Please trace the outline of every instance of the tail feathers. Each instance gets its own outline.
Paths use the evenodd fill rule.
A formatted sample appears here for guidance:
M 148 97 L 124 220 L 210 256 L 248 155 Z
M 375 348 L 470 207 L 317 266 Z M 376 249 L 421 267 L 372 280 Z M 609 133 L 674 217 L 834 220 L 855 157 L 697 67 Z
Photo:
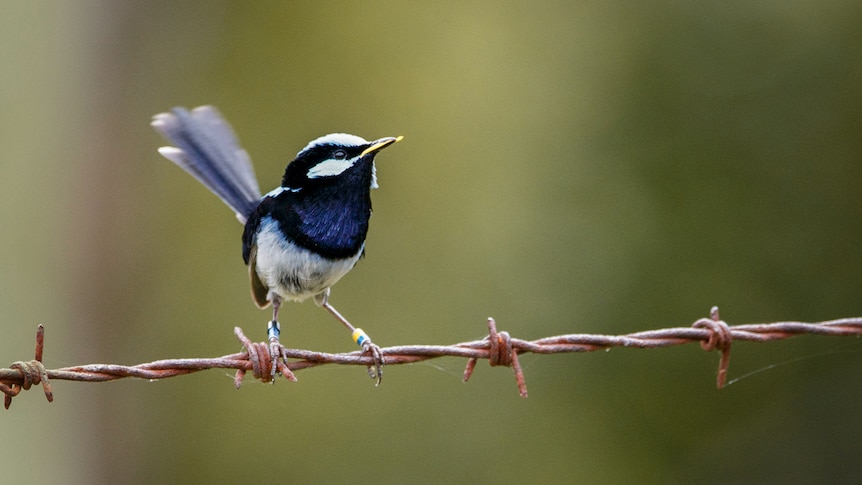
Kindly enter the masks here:
M 258 204 L 261 196 L 250 158 L 245 150 L 241 148 L 234 132 L 215 107 L 209 106 L 201 106 L 190 111 L 180 107 L 175 108 L 169 113 L 163 113 L 155 115 L 150 125 L 175 147 L 160 147 L 159 153 L 189 173 L 215 194 L 236 213 L 237 217 L 243 224 Z

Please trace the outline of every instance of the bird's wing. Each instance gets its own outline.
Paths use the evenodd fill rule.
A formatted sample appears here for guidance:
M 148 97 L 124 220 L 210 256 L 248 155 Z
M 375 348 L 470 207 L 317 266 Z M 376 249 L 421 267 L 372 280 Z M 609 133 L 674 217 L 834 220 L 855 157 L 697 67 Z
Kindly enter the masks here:
M 253 246 L 250 251 L 249 266 L 249 273 L 251 285 L 251 292 L 253 300 L 258 307 L 262 309 L 267 307 L 270 303 L 268 299 L 269 293 L 269 288 L 261 280 L 257 272 L 256 255 L 257 251 L 257 247 Z

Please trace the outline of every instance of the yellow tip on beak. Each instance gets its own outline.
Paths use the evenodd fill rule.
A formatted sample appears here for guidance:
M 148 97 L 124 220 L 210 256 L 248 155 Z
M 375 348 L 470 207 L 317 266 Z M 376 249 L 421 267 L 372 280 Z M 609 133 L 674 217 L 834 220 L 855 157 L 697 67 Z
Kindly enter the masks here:
M 368 154 L 378 151 L 403 139 L 403 136 L 399 136 L 397 137 L 390 137 L 382 138 L 373 142 L 371 146 L 367 148 L 361 153 L 360 157 L 363 157 Z

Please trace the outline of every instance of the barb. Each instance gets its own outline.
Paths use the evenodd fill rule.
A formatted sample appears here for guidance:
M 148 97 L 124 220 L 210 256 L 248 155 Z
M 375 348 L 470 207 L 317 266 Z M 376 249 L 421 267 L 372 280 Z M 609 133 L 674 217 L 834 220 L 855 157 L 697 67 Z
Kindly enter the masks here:
M 548 354 L 595 351 L 615 347 L 649 349 L 698 342 L 705 351 L 721 351 L 716 387 L 722 388 L 726 381 L 732 341 L 765 342 L 784 339 L 799 335 L 862 336 L 862 317 L 847 318 L 816 323 L 784 322 L 730 326 L 719 318 L 718 307 L 712 307 L 709 318 L 698 319 L 692 326 L 643 331 L 625 335 L 574 334 L 554 336 L 531 341 L 514 338 L 504 331 L 498 332 L 494 319 L 488 319 L 489 335 L 481 340 L 445 345 L 411 345 L 390 347 L 381 349 L 385 365 L 407 364 L 447 356 L 468 358 L 464 376 L 465 382 L 471 377 L 479 360 L 488 360 L 491 366 L 512 367 L 520 395 L 527 397 L 526 381 L 518 359 L 520 353 Z M 36 384 L 41 383 L 48 402 L 53 400 L 50 381 L 62 380 L 92 382 L 99 382 L 131 377 L 153 380 L 166 378 L 212 369 L 236 369 L 235 387 L 239 388 L 247 372 L 251 370 L 254 377 L 264 382 L 274 381 L 268 343 L 251 343 L 237 326 L 234 332 L 244 348 L 243 352 L 212 358 L 167 359 L 131 366 L 107 364 L 94 364 L 48 370 L 41 363 L 44 344 L 44 328 L 40 325 L 37 332 L 35 358 L 31 361 L 13 363 L 10 368 L 0 369 L 0 389 L 5 395 L 5 408 L 9 408 L 12 398 Z M 277 372 L 289 380 L 296 380 L 293 371 L 329 364 L 367 366 L 373 364 L 372 358 L 359 352 L 335 354 L 293 349 L 283 349 L 289 362 L 277 361 Z

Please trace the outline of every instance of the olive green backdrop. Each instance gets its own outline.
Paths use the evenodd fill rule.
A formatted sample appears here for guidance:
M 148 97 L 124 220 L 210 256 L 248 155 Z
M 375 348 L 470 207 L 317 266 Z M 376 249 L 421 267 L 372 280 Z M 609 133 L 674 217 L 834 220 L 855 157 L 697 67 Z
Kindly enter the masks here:
M 164 142 L 148 127 L 151 115 L 177 105 L 216 104 L 229 119 L 252 158 L 264 192 L 278 184 L 285 165 L 310 139 L 336 130 L 372 137 L 405 135 L 404 141 L 380 155 L 367 257 L 333 291 L 332 302 L 380 344 L 446 344 L 483 337 L 488 315 L 516 337 L 531 339 L 566 333 L 623 333 L 691 323 L 717 304 L 728 322 L 816 321 L 862 314 L 862 49 L 860 2 L 350 2 L 0 1 L 0 366 L 30 357 L 36 323 L 47 325 L 46 363 L 50 368 L 85 363 L 139 363 L 163 358 L 216 356 L 238 351 L 233 326 L 262 341 L 268 314 L 253 307 L 240 254 L 240 225 L 216 198 L 155 152 Z M 735 344 L 729 378 L 751 375 L 718 392 L 713 385 L 718 357 L 697 347 L 523 357 L 530 398 L 519 399 L 510 371 L 480 363 L 470 384 L 460 382 L 464 361 L 455 358 L 387 369 L 383 385 L 375 389 L 362 368 L 329 366 L 300 372 L 298 384 L 249 382 L 236 392 L 230 373 L 216 370 L 160 382 L 54 383 L 55 402 L 48 405 L 38 391 L 23 394 L 1 415 L 0 465 L 7 483 L 494 483 L 727 483 L 848 482 L 858 478 L 862 347 L 857 339 L 801 337 L 777 344 Z M 309 301 L 283 310 L 286 344 L 334 353 L 354 350 L 347 333 Z

